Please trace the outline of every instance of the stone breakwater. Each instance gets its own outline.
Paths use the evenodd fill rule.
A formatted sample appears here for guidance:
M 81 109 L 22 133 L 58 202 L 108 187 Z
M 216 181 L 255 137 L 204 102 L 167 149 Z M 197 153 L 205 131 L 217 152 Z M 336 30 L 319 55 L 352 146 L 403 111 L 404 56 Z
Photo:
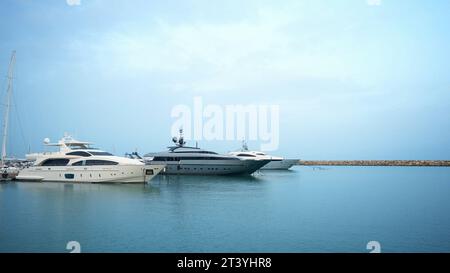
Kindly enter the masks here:
M 431 166 L 450 167 L 450 160 L 300 160 L 297 165 L 312 166 Z

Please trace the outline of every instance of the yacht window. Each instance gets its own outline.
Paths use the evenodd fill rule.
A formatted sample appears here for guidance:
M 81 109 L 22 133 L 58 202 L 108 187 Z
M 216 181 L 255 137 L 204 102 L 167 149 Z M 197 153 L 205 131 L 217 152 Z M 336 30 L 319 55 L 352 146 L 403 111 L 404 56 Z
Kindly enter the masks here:
M 155 157 L 154 156 L 153 161 L 180 161 L 180 158 L 176 157 Z
M 239 160 L 238 158 L 228 157 L 184 157 L 181 159 L 186 160 Z
M 43 166 L 66 166 L 69 161 L 69 159 L 47 159 L 40 165 Z
M 83 151 L 78 151 L 74 152 L 70 152 L 65 155 L 72 155 L 79 156 L 88 157 L 92 155 L 88 153 Z
M 66 145 L 71 149 L 75 150 L 73 149 L 89 149 L 88 145 L 80 144 L 71 144 L 67 143 Z
M 152 161 L 171 161 L 190 160 L 239 160 L 238 158 L 228 157 L 191 157 L 185 156 L 187 157 L 154 157 Z
M 258 155 L 267 155 L 264 153 L 255 153 Z
M 236 156 L 249 157 L 256 157 L 254 155 L 246 154 L 239 154 Z
M 86 160 L 85 164 L 86 166 L 99 165 L 116 165 L 119 163 L 117 162 L 105 160 Z
M 82 166 L 84 161 L 82 160 L 80 161 L 79 161 L 72 163 L 72 166 Z
M 89 152 L 91 155 L 98 156 L 114 156 L 110 153 L 106 152 L 96 152 L 93 151 Z
M 206 154 L 217 154 L 217 153 L 209 151 L 174 151 L 177 153 L 191 153 Z

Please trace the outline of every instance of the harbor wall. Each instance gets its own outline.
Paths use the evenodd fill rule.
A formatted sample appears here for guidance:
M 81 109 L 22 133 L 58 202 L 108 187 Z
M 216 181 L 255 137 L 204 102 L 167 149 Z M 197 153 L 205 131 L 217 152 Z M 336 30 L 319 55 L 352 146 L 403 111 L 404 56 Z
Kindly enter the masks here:
M 450 160 L 299 160 L 298 165 L 309 166 L 431 166 L 450 167 Z

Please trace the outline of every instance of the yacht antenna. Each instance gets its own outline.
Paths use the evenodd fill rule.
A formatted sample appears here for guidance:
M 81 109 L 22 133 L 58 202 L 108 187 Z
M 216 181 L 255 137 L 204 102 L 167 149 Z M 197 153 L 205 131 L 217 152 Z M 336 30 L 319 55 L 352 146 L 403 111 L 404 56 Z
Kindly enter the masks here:
M 14 50 L 12 53 L 9 66 L 7 79 L 8 77 L 7 98 L 6 103 L 4 120 L 3 127 L 3 137 L 2 148 L 1 161 L 1 165 L 4 166 L 5 161 L 6 157 L 7 135 L 9 116 L 10 108 L 11 102 L 10 104 L 12 89 L 13 70 L 15 63 L 15 55 L 16 51 Z
M 243 140 L 242 143 L 242 151 L 248 151 L 248 147 L 247 144 L 245 140 Z
M 183 130 L 181 127 L 179 130 L 179 134 L 178 145 L 179 147 L 183 147 L 186 142 L 184 140 L 183 134 Z

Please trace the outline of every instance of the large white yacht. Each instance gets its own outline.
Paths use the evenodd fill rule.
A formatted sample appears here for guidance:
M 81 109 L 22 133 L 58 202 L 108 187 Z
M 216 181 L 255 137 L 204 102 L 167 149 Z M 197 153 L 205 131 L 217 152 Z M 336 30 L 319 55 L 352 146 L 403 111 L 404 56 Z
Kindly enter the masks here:
M 109 153 L 90 146 L 92 143 L 80 141 L 76 140 L 66 134 L 61 140 L 56 143 L 50 143 L 49 139 L 44 140 L 44 145 L 58 147 L 60 151 L 29 154 L 25 157 L 29 160 L 35 161 L 33 165 L 20 171 L 16 178 L 17 180 L 28 181 L 55 181 L 59 182 L 116 183 L 143 183 L 150 180 L 166 167 L 162 164 L 147 166 L 139 160 L 116 156 Z
M 180 130 L 180 138 L 175 137 L 171 140 L 175 143 L 175 146 L 169 147 L 168 151 L 153 153 L 149 153 L 144 156 L 145 161 L 148 166 L 152 166 L 152 164 L 164 164 L 166 167 L 162 174 L 172 175 L 174 174 L 189 175 L 248 175 L 253 173 L 271 161 L 266 159 L 242 158 L 230 155 L 222 155 L 214 152 L 201 149 L 197 147 L 191 147 L 185 146 L 182 130 Z
M 269 160 L 271 161 L 260 169 L 264 170 L 287 170 L 298 163 L 299 159 L 285 159 L 282 157 L 267 155 L 266 153 L 259 151 L 250 151 L 245 141 L 243 141 L 242 147 L 240 151 L 230 152 L 229 154 L 240 158 L 255 159 L 260 159 Z

